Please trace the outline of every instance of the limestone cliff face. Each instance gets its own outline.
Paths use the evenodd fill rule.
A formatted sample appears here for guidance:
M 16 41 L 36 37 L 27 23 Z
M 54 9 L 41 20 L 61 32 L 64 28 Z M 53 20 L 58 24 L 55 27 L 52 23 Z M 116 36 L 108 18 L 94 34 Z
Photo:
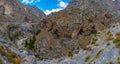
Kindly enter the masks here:
M 8 21 L 13 21 L 17 22 L 15 21 L 20 22 L 24 22 L 22 21 L 30 22 L 28 21 L 36 22 L 40 21 L 40 19 L 44 18 L 45 16 L 45 14 L 40 10 L 36 8 L 32 7 L 29 7 L 29 8 L 20 3 L 18 0 L 11 0 L 13 1 L 9 0 L 0 0 L 0 8 L 1 12 L 0 12 L 2 15 L 1 16 L 5 18 L 6 18 L 6 19 L 6 20 L 3 21 L 7 21 L 8 18 L 9 19 L 11 19 Z M 34 8 L 36 10 L 34 11 L 32 11 L 32 9 L 30 8 Z M 38 12 L 39 14 L 36 15 L 36 14 L 35 11 Z M 39 20 L 34 20 L 37 19 L 38 19 L 39 17 Z M 28 19 L 30 20 L 26 20 L 26 18 Z M 32 12 L 34 13 L 31 13 Z

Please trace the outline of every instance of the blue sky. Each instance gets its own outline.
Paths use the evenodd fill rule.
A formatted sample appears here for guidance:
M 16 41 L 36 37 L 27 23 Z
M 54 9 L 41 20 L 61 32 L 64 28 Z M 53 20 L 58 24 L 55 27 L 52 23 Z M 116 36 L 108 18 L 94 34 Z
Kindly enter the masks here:
M 63 9 L 67 6 L 70 1 L 71 0 L 21 0 L 19 1 L 26 5 L 32 5 L 36 6 L 41 9 L 41 10 L 45 12 L 46 16 L 47 15 L 53 12 L 56 12 Z

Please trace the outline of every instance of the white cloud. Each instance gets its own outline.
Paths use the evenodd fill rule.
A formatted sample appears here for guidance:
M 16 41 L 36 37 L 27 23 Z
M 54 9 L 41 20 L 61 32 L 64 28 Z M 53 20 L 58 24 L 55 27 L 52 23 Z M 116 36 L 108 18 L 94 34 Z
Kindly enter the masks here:
M 47 15 L 48 15 L 54 12 L 57 12 L 65 8 L 67 8 L 65 7 L 69 4 L 64 2 L 65 1 L 59 0 L 57 1 L 59 2 L 58 5 L 59 7 L 55 9 L 50 10 L 46 10 L 43 12 Z
M 61 8 L 56 8 L 58 9 L 47 10 L 46 9 L 45 14 L 48 15 L 54 12 L 57 12 L 63 9 Z
M 69 3 L 65 3 L 65 2 L 60 0 L 58 5 L 63 8 L 65 8 L 68 4 Z
M 29 4 L 36 2 L 34 3 L 39 2 L 40 2 L 40 0 L 22 0 L 22 3 Z

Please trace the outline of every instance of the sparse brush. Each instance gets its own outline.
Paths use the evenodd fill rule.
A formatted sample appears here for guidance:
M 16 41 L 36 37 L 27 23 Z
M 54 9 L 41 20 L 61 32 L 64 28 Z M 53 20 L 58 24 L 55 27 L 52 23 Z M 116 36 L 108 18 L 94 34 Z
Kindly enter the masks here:
M 85 57 L 85 62 L 87 62 L 90 58 L 92 56 L 89 55 Z
M 120 38 L 119 37 L 115 39 L 114 38 L 113 43 L 117 46 L 115 47 L 119 47 L 120 45 Z
M 16 53 L 11 52 L 11 50 L 7 48 L 4 48 L 1 44 L 0 46 L 0 53 L 1 55 L 6 57 L 8 59 L 8 63 L 9 62 L 16 64 L 20 64 L 21 62 L 20 58 L 15 54 Z M 0 64 L 2 64 L 2 61 L 0 59 Z
M 30 50 L 34 49 L 35 37 L 30 37 L 32 38 L 28 38 L 25 42 L 25 47 Z
M 71 50 L 68 54 L 69 57 L 72 57 L 73 55 L 72 51 Z
M 1 58 L 0 60 L 0 64 L 3 64 L 3 62 Z
M 91 61 L 87 64 L 91 64 L 95 59 L 99 58 L 104 49 L 99 50 L 98 52 L 92 60 L 89 60 Z

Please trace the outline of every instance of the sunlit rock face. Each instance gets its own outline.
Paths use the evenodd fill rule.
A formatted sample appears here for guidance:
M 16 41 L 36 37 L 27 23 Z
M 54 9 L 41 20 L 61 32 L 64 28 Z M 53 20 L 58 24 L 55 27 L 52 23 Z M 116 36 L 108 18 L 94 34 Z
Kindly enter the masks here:
M 9 17 L 7 18 L 11 18 L 11 22 L 13 20 L 19 20 L 19 22 L 21 18 L 21 22 L 23 20 L 25 16 L 24 17 L 25 13 L 25 12 L 22 4 L 18 2 L 20 1 L 16 0 L 11 0 L 13 1 L 7 0 L 0 0 L 0 7 L 1 5 L 4 9 L 2 10 L 4 11 L 3 14 L 7 16 Z M 18 14 L 18 12 L 19 12 L 19 13 Z
M 8 21 L 13 21 L 17 22 L 15 21 L 19 22 L 23 22 L 24 21 L 29 22 L 29 21 L 33 22 L 37 22 L 44 18 L 45 18 L 45 14 L 39 9 L 36 7 L 31 7 L 29 6 L 27 7 L 22 4 L 17 0 L 11 0 L 13 1 L 9 0 L 0 0 L 0 9 L 2 14 L 4 14 L 4 16 L 2 17 L 6 18 L 11 19 L 9 20 Z M 32 10 L 33 8 L 34 10 L 35 11 Z M 28 20 L 26 20 L 27 17 Z M 6 21 L 8 20 L 6 19 L 7 20 L 3 20 Z
M 23 5 L 21 4 L 16 0 L 11 1 L 9 0 L 1 0 L 0 6 L 1 5 L 5 7 L 5 14 L 11 14 L 16 11 L 16 12 L 19 11 L 23 13 L 25 12 L 22 11 L 22 7 L 19 7 Z M 20 10 L 20 8 L 21 8 L 21 9 Z

